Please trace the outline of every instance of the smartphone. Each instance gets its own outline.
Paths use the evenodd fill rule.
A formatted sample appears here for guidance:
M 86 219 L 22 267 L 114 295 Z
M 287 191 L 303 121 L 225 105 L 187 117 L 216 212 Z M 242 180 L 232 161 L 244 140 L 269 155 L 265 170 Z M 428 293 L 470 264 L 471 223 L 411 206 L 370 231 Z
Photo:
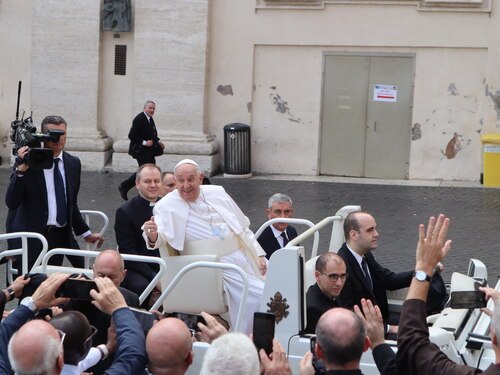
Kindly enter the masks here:
M 206 321 L 205 320 L 201 315 L 195 314 L 178 313 L 174 313 L 174 316 L 179 319 L 183 321 L 189 329 L 195 331 L 195 332 L 199 332 L 200 330 L 197 323 L 200 322 L 206 325 Z
M 93 280 L 82 279 L 68 278 L 61 286 L 56 293 L 56 297 L 66 297 L 74 299 L 82 300 L 87 301 L 91 301 L 90 291 L 93 289 L 99 291 L 96 284 Z
M 451 309 L 472 309 L 477 308 L 486 307 L 486 296 L 484 292 L 477 290 L 479 291 L 459 291 L 451 293 Z
M 272 313 L 254 312 L 253 335 L 253 340 L 258 352 L 263 348 L 268 355 L 272 354 L 273 340 L 275 332 L 275 315 Z
M 143 331 L 147 333 L 152 327 L 154 323 L 155 320 L 158 320 L 156 315 L 154 313 L 144 310 L 137 309 L 135 308 L 129 307 L 129 308 L 134 314 L 136 318 L 141 326 L 143 330 Z
M 312 336 L 310 340 L 310 350 L 313 356 L 312 363 L 313 366 L 315 370 L 315 374 L 318 375 L 326 374 L 326 369 L 323 363 L 317 358 L 315 349 L 316 341 L 316 336 Z

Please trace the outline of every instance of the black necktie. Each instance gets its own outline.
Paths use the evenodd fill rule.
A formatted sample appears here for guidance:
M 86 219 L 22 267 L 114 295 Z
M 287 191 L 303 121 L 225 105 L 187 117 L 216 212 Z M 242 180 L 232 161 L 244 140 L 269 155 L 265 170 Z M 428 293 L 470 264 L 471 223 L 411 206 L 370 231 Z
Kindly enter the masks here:
M 363 258 L 361 264 L 366 281 L 370 288 L 370 290 L 373 290 L 372 280 L 371 280 L 366 261 L 364 257 Z
M 289 241 L 285 231 L 284 230 L 281 234 L 281 236 L 283 239 L 283 247 L 285 247 L 288 243 Z
M 59 163 L 60 159 L 56 158 L 54 160 L 54 185 L 56 200 L 57 211 L 57 215 L 56 219 L 58 224 L 61 226 L 65 226 L 67 221 L 67 213 L 65 192 L 63 180 L 61 173 L 59 169 Z

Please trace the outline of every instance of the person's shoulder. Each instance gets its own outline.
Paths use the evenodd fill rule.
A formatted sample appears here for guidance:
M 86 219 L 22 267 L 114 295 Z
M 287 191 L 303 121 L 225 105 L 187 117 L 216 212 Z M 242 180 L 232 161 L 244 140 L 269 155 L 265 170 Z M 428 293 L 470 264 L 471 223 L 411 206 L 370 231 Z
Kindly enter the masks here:
M 343 258 L 345 258 L 344 259 L 350 255 L 351 255 L 349 249 L 348 249 L 346 244 L 345 241 L 339 250 L 338 250 L 337 254 Z
M 200 187 L 204 194 L 209 195 L 215 194 L 214 195 L 222 193 L 226 193 L 225 189 L 222 186 L 218 185 L 201 185 Z

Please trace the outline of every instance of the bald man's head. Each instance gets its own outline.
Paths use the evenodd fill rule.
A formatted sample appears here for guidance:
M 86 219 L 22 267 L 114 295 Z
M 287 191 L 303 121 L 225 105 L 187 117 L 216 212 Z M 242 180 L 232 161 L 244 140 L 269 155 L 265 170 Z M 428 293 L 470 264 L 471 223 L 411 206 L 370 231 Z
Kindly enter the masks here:
M 118 288 L 123 280 L 126 274 L 126 270 L 124 268 L 124 261 L 122 257 L 118 251 L 112 249 L 108 249 L 101 252 L 96 258 L 93 267 L 94 277 L 108 277 Z
M 63 355 L 63 350 L 58 332 L 48 323 L 42 320 L 32 320 L 21 327 L 11 338 L 8 349 L 9 359 L 13 370 L 18 374 L 32 373 L 36 370 L 39 374 L 60 374 L 64 364 Z
M 184 374 L 192 362 L 193 358 L 191 334 L 184 322 L 175 318 L 167 318 L 161 320 L 152 327 L 149 332 L 146 339 L 146 349 L 149 360 L 149 369 L 151 373 L 166 375 L 167 374 Z
M 352 311 L 342 308 L 335 308 L 329 310 L 322 315 L 316 327 L 316 335 L 317 345 L 316 349 L 318 357 L 323 361 L 327 370 L 331 369 L 334 365 L 337 368 L 355 369 L 359 367 L 359 363 L 362 353 L 369 348 L 370 342 L 366 334 L 364 325 L 361 319 Z

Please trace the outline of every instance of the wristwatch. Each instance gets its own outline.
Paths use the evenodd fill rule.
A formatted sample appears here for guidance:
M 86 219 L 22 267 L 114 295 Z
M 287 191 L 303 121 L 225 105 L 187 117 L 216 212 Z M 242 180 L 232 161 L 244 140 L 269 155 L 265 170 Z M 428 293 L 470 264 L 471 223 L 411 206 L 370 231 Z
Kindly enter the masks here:
M 36 312 L 37 308 L 37 307 L 32 297 L 30 296 L 23 298 L 21 302 L 20 301 L 20 305 L 22 305 L 26 307 L 32 311 L 32 312 Z
M 6 289 L 9 294 L 9 301 L 12 301 L 13 300 L 15 296 L 15 292 L 14 291 L 11 287 L 7 287 Z
M 423 282 L 425 281 L 429 282 L 431 281 L 431 277 L 428 275 L 422 270 L 416 270 L 413 275 L 414 278 L 416 278 L 416 280 Z

